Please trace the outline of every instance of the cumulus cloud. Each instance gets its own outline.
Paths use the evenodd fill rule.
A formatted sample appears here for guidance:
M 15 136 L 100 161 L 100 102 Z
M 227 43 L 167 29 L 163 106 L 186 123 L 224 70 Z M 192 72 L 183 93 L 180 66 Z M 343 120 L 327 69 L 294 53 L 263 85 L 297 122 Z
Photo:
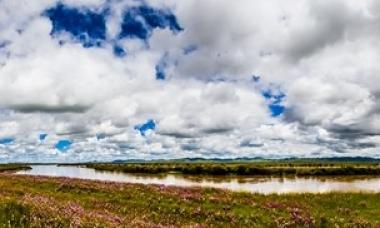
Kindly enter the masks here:
M 379 157 L 380 111 L 380 69 L 377 63 L 380 51 L 378 27 L 380 22 L 379 5 L 376 1 L 337 0 L 316 2 L 292 0 L 285 3 L 279 0 L 261 1 L 242 0 L 238 3 L 226 0 L 150 1 L 62 0 L 50 1 L 2 0 L 0 5 L 0 142 L 7 142 L 0 145 L 0 160 L 5 161 L 67 161 L 110 160 L 134 158 L 229 157 L 275 157 L 368 156 Z M 63 150 L 57 149 L 58 142 L 71 142 Z M 41 141 L 40 134 L 48 134 Z

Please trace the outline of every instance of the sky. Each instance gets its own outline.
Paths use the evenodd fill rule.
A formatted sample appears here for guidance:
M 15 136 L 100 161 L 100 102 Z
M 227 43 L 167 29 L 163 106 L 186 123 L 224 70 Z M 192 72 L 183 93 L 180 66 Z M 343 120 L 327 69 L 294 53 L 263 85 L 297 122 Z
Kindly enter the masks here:
M 375 0 L 291 0 L 287 1 L 273 0 L 73 0 L 0 0 L 0 162 L 65 162 L 108 161 L 124 159 L 170 159 L 190 157 L 215 158 L 257 157 L 272 158 L 303 157 L 364 156 L 380 158 L 380 64 L 380 2 Z

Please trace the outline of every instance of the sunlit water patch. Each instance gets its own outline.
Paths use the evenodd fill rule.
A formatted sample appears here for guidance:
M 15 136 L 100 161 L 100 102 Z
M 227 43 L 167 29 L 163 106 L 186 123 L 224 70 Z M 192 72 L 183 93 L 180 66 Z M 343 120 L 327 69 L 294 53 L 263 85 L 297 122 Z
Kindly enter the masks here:
M 84 179 L 121 182 L 129 183 L 154 184 L 188 187 L 198 186 L 203 187 L 209 187 L 226 189 L 236 191 L 242 191 L 267 194 L 276 193 L 312 193 L 341 192 L 380 192 L 380 177 L 359 177 L 349 178 L 345 177 L 325 178 L 318 177 L 318 178 L 297 177 L 293 178 L 289 177 L 252 177 L 246 176 L 242 177 L 224 176 L 192 176 L 176 174 L 158 175 L 152 175 L 130 174 L 116 172 L 102 171 L 97 171 L 93 169 L 76 166 L 37 165 L 33 165 L 31 170 L 18 171 L 16 174 L 49 176 L 60 177 L 68 177 Z

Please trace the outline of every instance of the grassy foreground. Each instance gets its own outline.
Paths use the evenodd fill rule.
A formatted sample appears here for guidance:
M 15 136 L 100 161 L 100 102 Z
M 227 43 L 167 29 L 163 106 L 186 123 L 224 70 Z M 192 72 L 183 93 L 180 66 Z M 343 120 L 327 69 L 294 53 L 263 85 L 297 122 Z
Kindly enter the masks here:
M 214 189 L 168 187 L 157 185 L 148 185 L 113 183 L 62 178 L 20 176 L 9 174 L 0 174 L 0 227 L 156 227 L 165 226 L 208 227 L 212 226 L 223 227 L 348 227 L 380 227 L 380 194 L 339 193 L 321 194 L 307 194 L 265 195 L 232 192 Z
M 106 171 L 115 171 L 129 173 L 145 173 L 149 174 L 168 173 L 178 173 L 196 175 L 194 174 L 207 175 L 285 175 L 308 176 L 321 176 L 344 175 L 380 175 L 380 165 L 377 163 L 308 163 L 264 162 L 258 162 L 256 163 L 173 163 L 139 163 L 117 164 L 87 164 L 86 167 Z

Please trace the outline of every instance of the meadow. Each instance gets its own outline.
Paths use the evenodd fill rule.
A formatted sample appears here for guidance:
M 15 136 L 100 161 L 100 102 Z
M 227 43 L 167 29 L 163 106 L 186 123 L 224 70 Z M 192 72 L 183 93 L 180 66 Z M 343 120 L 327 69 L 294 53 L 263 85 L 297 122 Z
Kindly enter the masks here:
M 210 227 L 214 226 L 223 227 L 329 227 L 337 226 L 342 227 L 374 227 L 380 225 L 380 194 L 348 193 L 310 194 L 262 195 L 258 194 L 242 193 L 206 188 L 185 188 L 156 185 L 125 184 L 62 178 L 20 176 L 9 174 L 0 174 L 0 221 L 1 227 L 161 227 L 165 226 Z

